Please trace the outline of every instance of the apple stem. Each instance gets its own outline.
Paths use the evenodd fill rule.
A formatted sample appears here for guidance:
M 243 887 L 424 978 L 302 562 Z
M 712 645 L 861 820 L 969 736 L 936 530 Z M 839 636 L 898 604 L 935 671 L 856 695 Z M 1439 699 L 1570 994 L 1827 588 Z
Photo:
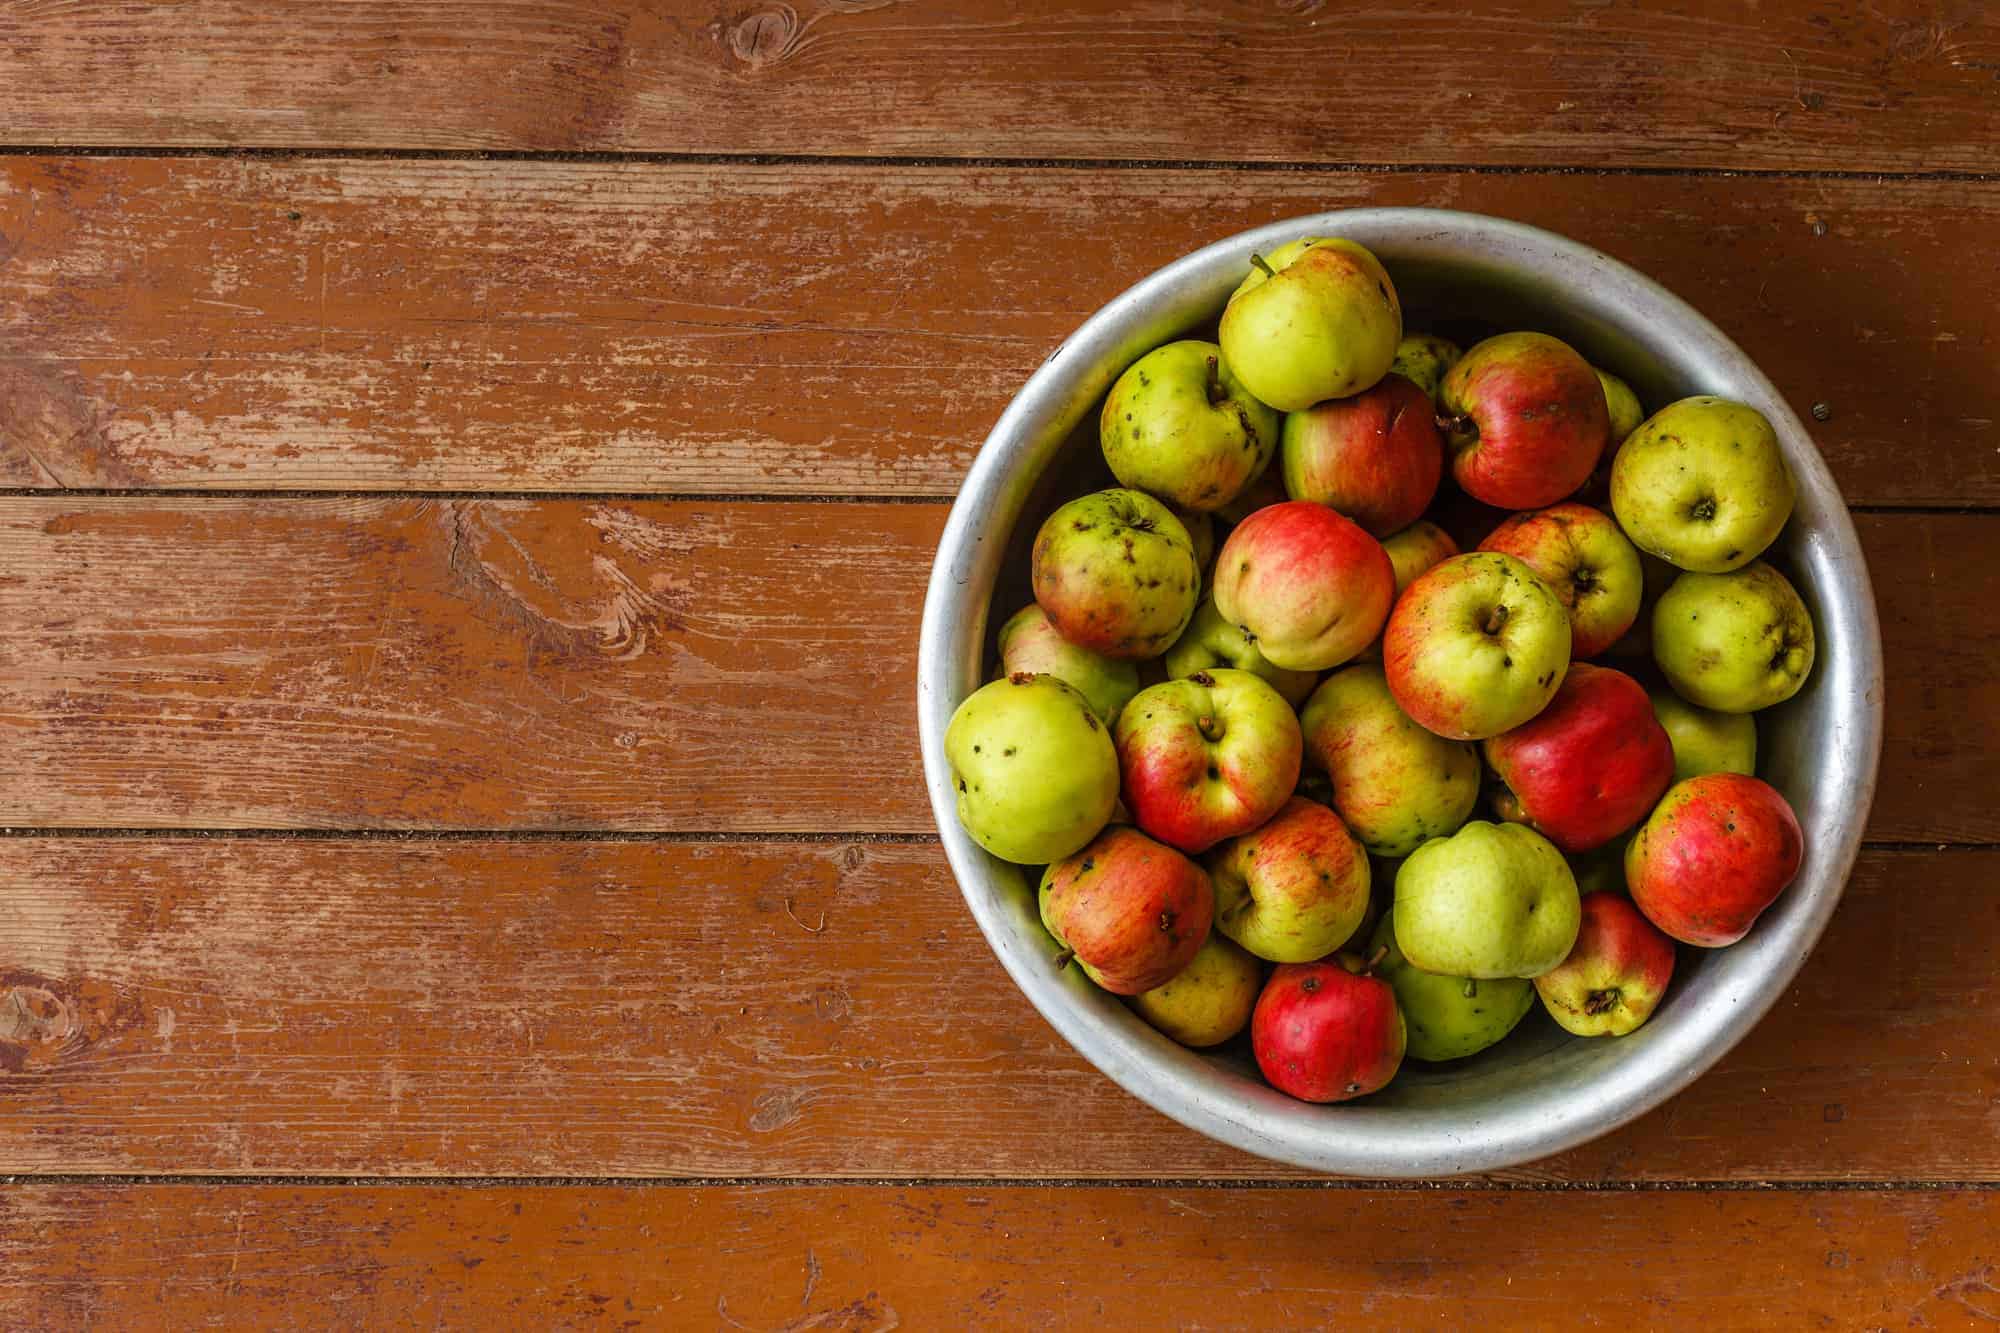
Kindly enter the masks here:
M 1387 956 L 1388 948 L 1386 944 L 1377 947 L 1364 963 L 1361 975 L 1370 975 L 1374 969 Z
M 1260 254 L 1253 252 L 1250 257 L 1250 261 L 1253 266 L 1265 274 L 1267 278 L 1275 277 L 1276 273 Z
M 1073 959 L 1075 955 L 1073 949 L 1065 948 L 1055 956 L 1055 966 L 1058 971 L 1065 969 Z
M 1436 423 L 1440 431 L 1448 436 L 1465 435 L 1477 435 L 1476 423 L 1471 417 L 1462 415 L 1440 414 L 1436 418 Z
M 1506 605 L 1500 604 L 1491 608 L 1482 621 L 1482 630 L 1489 635 L 1494 635 L 1499 633 L 1506 623 L 1508 618 L 1508 609 Z
M 1477 979 L 1467 978 L 1463 988 L 1463 994 L 1464 998 L 1474 998 L 1477 993 Z
M 1206 359 L 1207 371 L 1206 394 L 1209 405 L 1216 406 L 1227 400 L 1228 394 L 1220 379 L 1219 370 L 1219 359 L 1213 355 Z

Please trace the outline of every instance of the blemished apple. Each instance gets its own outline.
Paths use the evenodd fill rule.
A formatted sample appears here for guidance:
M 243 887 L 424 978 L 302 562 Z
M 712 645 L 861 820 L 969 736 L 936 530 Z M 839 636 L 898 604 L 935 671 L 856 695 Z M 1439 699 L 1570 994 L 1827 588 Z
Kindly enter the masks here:
M 1143 689 L 1122 711 L 1113 735 L 1123 778 L 1123 800 L 1141 829 L 1191 855 L 1261 825 L 1284 805 L 1295 787 L 1301 765 L 1302 737 L 1292 709 L 1268 682 L 1248 671 L 1218 669 Z
M 1340 511 L 1378 539 L 1404 529 L 1420 517 L 1434 497 L 1443 468 L 1443 443 L 1430 397 L 1409 380 L 1391 373 L 1366 390 L 1347 398 L 1331 400 L 1283 417 L 1279 457 L 1286 490 L 1291 499 L 1313 501 Z
M 1656 716 L 1674 748 L 1674 782 L 1714 772 L 1756 773 L 1757 732 L 1753 714 L 1722 712 L 1693 705 L 1666 688 L 1648 692 Z
M 1430 839 L 1455 832 L 1471 815 L 1479 794 L 1481 764 L 1472 744 L 1441 737 L 1414 722 L 1395 702 L 1380 666 L 1356 663 L 1335 673 L 1319 685 L 1302 710 L 1300 718 L 1307 756 L 1331 778 L 1335 809 L 1370 852 L 1385 857 L 1404 857 Z
M 1570 1034 L 1587 1037 L 1627 1035 L 1645 1023 L 1661 1002 L 1671 981 L 1676 955 L 1674 942 L 1652 925 L 1628 898 L 1612 893 L 1589 893 L 1581 899 L 1581 925 L 1574 949 L 1560 965 L 1532 981 L 1549 1015 Z
M 1796 875 L 1803 858 L 1803 835 L 1791 806 L 1772 786 L 1750 775 L 1712 773 L 1687 780 L 1670 789 L 1627 847 L 1625 869 L 1631 899 L 1653 924 L 1678 941 L 1705 947 L 1719 947 L 1739 941 Z
M 1645 584 L 1639 554 L 1608 515 L 1580 503 L 1562 503 L 1543 510 L 1512 515 L 1482 541 L 1480 549 L 1506 553 L 1521 560 L 1554 591 L 1567 609 L 1571 625 L 1571 658 L 1592 658 L 1605 651 L 1631 628 L 1639 613 Z
M 1347 661 L 1368 645 L 1382 628 L 1395 596 L 1393 567 L 1380 544 L 1351 520 L 1324 506 L 1305 501 L 1289 501 L 1254 512 L 1235 527 L 1219 552 L 1212 595 L 1223 618 L 1251 632 L 1266 659 L 1287 670 L 1320 671 Z
M 1624 380 L 1600 368 L 1594 368 L 1606 398 L 1609 426 L 1608 449 L 1613 452 L 1642 422 L 1645 414 L 1636 394 Z
M 1385 539 L 1382 544 L 1385 552 L 1390 558 L 1398 597 L 1419 576 L 1443 561 L 1461 553 L 1459 546 L 1440 526 L 1427 520 L 1420 520 Z
M 1130 997 L 1130 1006 L 1153 1027 L 1183 1046 L 1202 1048 L 1218 1045 L 1233 1037 L 1248 1024 L 1263 983 L 1263 963 L 1220 933 L 1213 930 L 1188 965 L 1163 984 Z
M 944 743 L 961 823 L 978 844 L 1000 859 L 1021 864 L 1044 864 L 1069 855 L 1091 841 L 1109 819 L 1119 798 L 1120 772 L 1111 734 L 1083 695 L 1054 676 L 1023 674 L 988 683 L 959 704 L 948 726 Z
M 1299 411 L 1324 400 L 1349 396 L 1369 387 L 1387 373 L 1402 335 L 1401 307 L 1392 280 L 1375 256 L 1360 244 L 1341 238 L 1305 238 L 1279 247 L 1266 256 L 1253 256 L 1251 270 L 1231 297 L 1220 320 L 1218 335 L 1225 359 L 1254 397 L 1283 412 Z
M 1589 478 L 1609 438 L 1608 408 L 1603 386 L 1594 369 L 1568 344 L 1545 334 L 1514 331 L 1478 342 L 1453 366 L 1441 385 L 1440 410 L 1444 417 L 1453 475 L 1464 492 L 1487 504 L 1515 511 L 1546 507 L 1577 490 Z
M 1279 438 L 1280 416 L 1242 387 L 1216 344 L 1184 339 L 1152 350 L 1128 368 L 1113 386 L 1100 413 L 1100 443 L 1107 463 L 1122 486 L 1147 492 L 1174 505 L 1198 512 L 1209 512 L 1230 501 L 1263 472 L 1272 457 Z
M 1520 725 L 1539 713 L 1554 695 L 1570 662 L 1570 618 L 1559 597 L 1520 560 L 1498 552 L 1476 552 L 1446 560 L 1419 577 L 1397 600 L 1383 637 L 1384 666 L 1388 685 L 1401 710 L 1427 729 L 1451 739 L 1476 741 Z
M 1675 762 L 1673 747 L 1643 687 L 1622 672 L 1585 663 L 1572 664 L 1551 703 L 1530 721 L 1484 742 L 1485 759 L 1505 787 L 1501 814 L 1524 821 L 1566 853 L 1582 853 L 1604 845 L 1645 818 L 1672 782 Z
M 1031 602 L 1008 620 L 998 633 L 1003 675 L 1046 674 L 1062 680 L 1083 694 L 1100 720 L 1109 725 L 1139 688 L 1139 673 L 1135 663 L 1112 659 L 1070 643 L 1059 634 L 1040 606 Z
M 1747 405 L 1712 396 L 1696 396 L 1673 402 L 1640 425 L 1625 441 L 1613 460 L 1610 501 L 1620 525 L 1637 546 L 1687 571 L 1721 574 L 1744 566 L 1762 554 L 1784 526 L 1794 507 L 1794 484 L 1773 428 L 1761 413 Z
M 1682 573 L 1655 604 L 1650 630 L 1655 660 L 1675 692 L 1691 703 L 1723 712 L 1747 713 L 1782 703 L 1797 693 L 1812 669 L 1816 648 L 1813 620 L 1798 593 L 1780 572 L 1760 560 L 1724 574 Z
M 1273 665 L 1259 650 L 1254 636 L 1223 618 L 1211 597 L 1204 598 L 1185 632 L 1165 654 L 1165 666 L 1170 678 L 1181 678 L 1218 668 L 1231 668 L 1249 671 L 1267 680 L 1293 708 L 1297 708 L 1311 692 L 1318 680 L 1316 673 L 1291 671 Z
M 1098 986 L 1117 995 L 1134 995 L 1164 985 L 1188 965 L 1211 933 L 1213 889 L 1205 872 L 1187 857 L 1127 826 L 1113 825 L 1074 854 L 1046 867 L 1038 891 L 1041 921 L 1066 954 L 1058 965 L 1073 959 Z
M 1337 960 L 1279 965 L 1265 984 L 1252 1016 L 1251 1033 L 1253 1054 L 1260 1069 L 1272 1087 L 1307 1102 L 1332 1103 L 1366 1095 L 1386 1086 L 1399 1070 L 1406 1046 L 1406 1029 L 1392 989 L 1383 978 L 1368 973 L 1362 960 L 1344 954 Z
M 1200 574 L 1190 534 L 1164 503 L 1140 491 L 1114 487 L 1063 504 L 1041 525 L 1031 551 L 1031 574 L 1034 597 L 1065 640 L 1108 657 L 1130 661 L 1156 656 L 1173 643 L 1191 618 L 1198 598 Z
M 1259 958 L 1282 963 L 1307 962 L 1331 953 L 1353 934 L 1367 910 L 1371 883 L 1368 857 L 1333 810 L 1295 795 L 1263 826 L 1217 845 L 1202 860 L 1215 889 L 1215 928 Z
M 1463 354 L 1462 349 L 1455 343 L 1438 335 L 1418 333 L 1405 335 L 1399 342 L 1390 367 L 1390 373 L 1398 374 L 1416 384 L 1435 405 L 1444 376 Z
M 1552 843 L 1525 825 L 1472 821 L 1449 838 L 1432 839 L 1408 858 L 1397 873 L 1394 897 L 1395 932 L 1406 959 L 1424 971 L 1481 980 L 1508 977 L 1533 978 L 1557 966 L 1573 947 L 1580 922 L 1579 896 L 1570 867 Z
M 1396 943 L 1393 916 L 1386 914 L 1376 926 L 1367 954 L 1380 957 L 1376 970 L 1392 987 L 1406 1025 L 1407 1056 L 1429 1062 L 1441 1062 L 1464 1058 L 1495 1044 L 1506 1036 L 1534 1005 L 1535 983 L 1522 978 L 1475 979 L 1428 973 L 1410 964 Z

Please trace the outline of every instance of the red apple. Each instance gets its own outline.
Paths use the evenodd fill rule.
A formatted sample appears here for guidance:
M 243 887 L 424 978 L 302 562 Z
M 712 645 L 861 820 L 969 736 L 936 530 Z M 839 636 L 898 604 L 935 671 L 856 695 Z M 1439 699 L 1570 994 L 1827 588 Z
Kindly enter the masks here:
M 1564 503 L 1543 510 L 1513 515 L 1482 541 L 1480 549 L 1512 554 L 1530 567 L 1563 600 L 1572 625 L 1572 658 L 1590 658 L 1602 653 L 1629 630 L 1637 618 L 1645 588 L 1639 553 L 1611 517 L 1584 504 Z
M 1048 866 L 1039 885 L 1039 906 L 1043 924 L 1097 985 L 1116 994 L 1135 995 L 1166 983 L 1190 962 L 1209 935 L 1213 910 L 1212 888 L 1207 875 L 1195 862 L 1130 827 L 1112 826 L 1072 856 Z
M 1378 540 L 1406 527 L 1421 516 L 1435 494 L 1443 466 L 1443 442 L 1430 398 L 1422 389 L 1400 375 L 1390 374 L 1372 387 L 1352 397 L 1328 401 L 1284 417 L 1281 432 L 1281 465 L 1286 491 L 1292 499 L 1315 501 L 1347 515 Z
M 1256 956 L 1279 963 L 1317 960 L 1336 950 L 1355 932 L 1369 905 L 1371 878 L 1368 856 L 1334 810 L 1295 795 L 1263 826 L 1218 845 L 1204 858 L 1216 895 L 1216 929 Z
M 1572 664 L 1549 704 L 1529 721 L 1484 741 L 1485 758 L 1507 788 L 1499 804 L 1502 817 L 1526 822 L 1567 853 L 1581 853 L 1605 844 L 1643 819 L 1671 784 L 1674 768 L 1673 747 L 1642 686 L 1618 670 L 1580 663 Z
M 1593 892 L 1581 898 L 1582 923 L 1575 946 L 1561 964 L 1533 981 L 1546 1010 L 1562 1028 L 1578 1036 L 1625 1035 L 1641 1026 L 1658 1006 L 1670 982 L 1675 962 L 1675 944 L 1648 921 L 1628 899 L 1614 892 Z
M 1678 941 L 1717 948 L 1740 940 L 1797 873 L 1803 856 L 1803 833 L 1789 804 L 1774 788 L 1753 776 L 1731 773 L 1712 773 L 1688 779 L 1670 789 L 1627 848 L 1625 865 L 1628 890 L 1635 904 L 1655 925 Z
M 1322 1103 L 1338 1102 L 1372 1093 L 1387 1085 L 1397 1072 L 1406 1048 L 1405 1024 L 1388 981 L 1362 971 L 1364 965 L 1350 954 L 1339 959 L 1278 966 L 1266 983 L 1251 1020 L 1252 1049 L 1259 1067 L 1273 1087 L 1301 1100 Z
M 1142 829 L 1184 852 L 1200 853 L 1222 840 L 1258 827 L 1280 809 L 1295 788 L 1302 760 L 1303 739 L 1296 717 L 1281 695 L 1259 676 L 1241 669 L 1215 669 L 1150 687 L 1133 698 L 1121 712 L 1113 734 L 1122 773 L 1124 801 Z
M 1517 332 L 1499 335 L 1475 345 L 1447 374 L 1439 395 L 1452 455 L 1452 472 L 1463 491 L 1488 504 L 1517 511 L 1548 506 L 1577 490 L 1590 476 L 1609 438 L 1609 414 L 1603 386 L 1590 364 L 1564 342 L 1541 333 Z
M 1325 506 L 1306 501 L 1290 501 L 1254 512 L 1233 530 L 1218 556 L 1212 593 L 1222 617 L 1253 634 L 1264 657 L 1276 666 L 1295 671 L 1319 671 L 1351 659 L 1377 637 L 1395 599 L 1394 569 L 1380 544 L 1352 521 Z

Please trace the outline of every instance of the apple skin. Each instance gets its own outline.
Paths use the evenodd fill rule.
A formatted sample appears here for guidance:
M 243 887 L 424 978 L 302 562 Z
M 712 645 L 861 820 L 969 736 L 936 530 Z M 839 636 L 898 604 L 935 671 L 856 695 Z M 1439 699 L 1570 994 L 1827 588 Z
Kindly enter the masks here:
M 1213 514 L 1180 509 L 1170 506 L 1176 518 L 1180 520 L 1189 535 L 1199 573 L 1198 589 L 1207 585 L 1217 547 L 1215 521 Z
M 1688 703 L 1669 689 L 1657 689 L 1649 692 L 1654 712 L 1674 748 L 1674 782 L 1713 772 L 1756 773 L 1757 732 L 1753 714 L 1719 712 Z
M 1741 568 L 1761 555 L 1779 533 L 1794 508 L 1795 486 L 1770 422 L 1753 407 L 1712 396 L 1696 396 L 1671 403 L 1635 429 L 1613 458 L 1610 502 L 1621 526 L 1637 546 L 1689 572 L 1722 573 Z
M 1393 916 L 1385 915 L 1376 927 L 1367 954 L 1380 957 L 1376 971 L 1392 986 L 1406 1025 L 1408 1056 L 1431 1063 L 1465 1058 L 1504 1039 L 1534 1005 L 1535 984 L 1527 979 L 1503 978 L 1480 981 L 1425 972 L 1409 963 L 1395 941 Z
M 1371 386 L 1389 370 L 1402 334 L 1401 307 L 1391 279 L 1376 257 L 1361 245 L 1341 238 L 1305 238 L 1279 247 L 1261 261 L 1272 273 L 1255 264 L 1228 302 L 1217 331 L 1225 359 L 1243 384 L 1258 399 L 1283 412 L 1298 411 L 1325 400 L 1349 396 Z
M 1259 650 L 1254 636 L 1223 618 L 1211 597 L 1204 598 L 1185 632 L 1165 654 L 1165 666 L 1170 678 L 1181 678 L 1217 668 L 1233 668 L 1252 672 L 1269 682 L 1295 710 L 1312 691 L 1317 681 L 1316 673 L 1291 671 L 1272 665 Z
M 1550 505 L 1580 488 L 1589 478 L 1609 438 L 1608 408 L 1603 387 L 1591 365 L 1566 344 L 1543 333 L 1515 332 L 1489 338 L 1471 348 L 1446 376 L 1440 391 L 1441 412 L 1446 418 L 1453 476 L 1464 491 L 1480 501 L 1506 509 L 1527 510 Z
M 1044 864 L 1067 856 L 1089 842 L 1108 821 L 1118 800 L 1120 772 L 1110 730 L 1102 724 L 1083 694 L 1053 676 L 1021 674 L 989 683 L 968 697 L 955 711 L 946 731 L 945 753 L 952 772 L 960 823 L 985 850 L 1004 860 L 1021 864 Z
M 1672 787 L 1626 849 L 1625 873 L 1632 900 L 1652 923 L 1674 939 L 1704 947 L 1721 947 L 1738 941 L 1797 874 L 1803 855 L 1803 834 L 1791 807 L 1775 789 L 1751 775 L 1716 773 L 1693 778 Z
M 1134 995 L 1164 985 L 1190 963 L 1210 933 L 1214 902 L 1209 876 L 1190 859 L 1127 826 L 1113 825 L 1073 855 L 1047 866 L 1037 894 L 1042 924 L 1099 987 L 1119 995 Z
M 1203 858 L 1215 890 L 1216 929 L 1259 958 L 1280 963 L 1308 962 L 1333 952 L 1355 932 L 1367 910 L 1371 883 L 1368 857 L 1333 810 L 1295 795 L 1263 826 L 1219 844 Z
M 1290 501 L 1257 511 L 1236 526 L 1219 552 L 1212 595 L 1223 618 L 1253 634 L 1264 657 L 1287 670 L 1320 671 L 1347 661 L 1367 646 L 1382 628 L 1395 598 L 1393 565 L 1379 543 L 1349 519 L 1324 506 L 1307 501 Z
M 1333 674 L 1315 690 L 1300 717 L 1307 756 L 1331 778 L 1336 810 L 1371 853 L 1390 858 L 1406 856 L 1431 838 L 1452 834 L 1471 816 L 1480 790 L 1480 764 L 1473 745 L 1438 736 L 1410 719 L 1395 702 L 1380 666 L 1358 663 Z
M 1389 372 L 1400 375 L 1417 385 L 1435 405 L 1444 376 L 1463 355 L 1463 351 L 1456 343 L 1434 334 L 1405 334 L 1399 342 Z
M 1258 959 L 1218 932 L 1213 930 L 1188 965 L 1163 984 L 1130 997 L 1130 1006 L 1153 1027 L 1180 1044 L 1193 1048 L 1212 1047 L 1228 1040 L 1247 1026 L 1263 983 L 1263 965 Z
M 1573 947 L 1580 920 L 1579 898 L 1573 875 L 1560 853 L 1548 840 L 1524 825 L 1472 821 L 1449 838 L 1433 839 L 1411 855 L 1397 873 L 1394 900 L 1395 933 L 1406 958 L 1423 971 L 1473 979 L 1532 978 L 1557 966 Z
M 1638 552 L 1608 515 L 1580 503 L 1562 503 L 1543 510 L 1512 515 L 1482 541 L 1479 549 L 1506 553 L 1521 560 L 1556 593 L 1567 609 L 1571 625 L 1571 658 L 1593 658 L 1607 649 L 1629 630 L 1639 615 L 1645 582 Z
M 1279 455 L 1286 491 L 1292 499 L 1322 503 L 1350 517 L 1371 535 L 1381 539 L 1417 521 L 1434 497 L 1443 469 L 1443 443 L 1430 397 L 1413 382 L 1393 373 L 1352 397 L 1328 401 L 1283 417 Z
M 1110 725 L 1124 705 L 1139 689 L 1139 674 L 1135 663 L 1111 659 L 1065 641 L 1039 605 L 1032 603 L 1012 616 L 998 632 L 1003 675 L 1046 674 L 1062 680 L 1083 694 L 1100 720 Z
M 1218 842 L 1259 827 L 1285 804 L 1297 782 L 1302 760 L 1302 739 L 1294 712 L 1268 683 L 1246 670 L 1218 669 L 1143 689 L 1123 710 L 1113 735 L 1123 777 L 1123 800 L 1142 830 L 1185 852 L 1198 855 Z
M 1319 1103 L 1339 1102 L 1378 1091 L 1392 1080 L 1401 1064 L 1408 1037 L 1392 988 L 1380 977 L 1362 973 L 1360 960 L 1344 955 L 1340 960 L 1279 965 L 1265 984 L 1251 1019 L 1252 1050 L 1258 1065 L 1270 1085 L 1300 1100 Z
M 1792 584 L 1773 567 L 1759 561 L 1727 574 L 1684 573 L 1677 578 L 1654 606 L 1651 636 L 1655 660 L 1675 692 L 1691 703 L 1721 712 L 1748 713 L 1786 701 L 1800 689 L 1812 668 L 1817 650 L 1813 620 Z
M 1675 760 L 1672 744 L 1643 688 L 1629 676 L 1612 669 L 1579 663 L 1572 665 L 1551 702 L 1535 719 L 1484 742 L 1485 760 L 1504 783 L 1521 818 L 1566 853 L 1583 853 L 1605 844 L 1643 820 L 1672 783 Z
M 1615 450 L 1643 421 L 1645 414 L 1637 396 L 1625 381 L 1600 368 L 1593 367 L 1605 394 L 1609 425 L 1607 454 Z
M 1034 598 L 1067 641 L 1116 660 L 1138 660 L 1159 655 L 1178 637 L 1195 611 L 1201 576 L 1189 532 L 1162 502 L 1140 491 L 1116 488 L 1078 497 L 1055 510 L 1038 531 L 1030 556 Z
M 1570 620 L 1560 598 L 1519 559 L 1499 552 L 1476 552 L 1446 560 L 1420 576 L 1397 600 L 1383 637 L 1384 665 L 1388 686 L 1401 709 L 1425 728 L 1450 739 L 1477 741 L 1528 722 L 1554 695 L 1570 663 Z
M 1558 967 L 1534 979 L 1533 986 L 1550 1016 L 1568 1032 L 1583 1037 L 1627 1035 L 1645 1023 L 1662 1000 L 1671 981 L 1676 959 L 1675 943 L 1648 921 L 1630 900 L 1615 893 L 1588 893 L 1581 899 L 1581 925 L 1573 951 Z
M 1146 492 L 1179 507 L 1207 513 L 1232 499 L 1265 470 L 1279 439 L 1280 416 L 1241 387 L 1216 344 L 1184 339 L 1156 348 L 1129 367 L 1113 386 L 1100 412 L 1100 443 L 1107 463 L 1122 486 Z
M 1450 535 L 1435 523 L 1420 520 L 1383 540 L 1384 551 L 1390 557 L 1398 597 L 1420 575 L 1447 559 L 1461 554 L 1460 548 Z

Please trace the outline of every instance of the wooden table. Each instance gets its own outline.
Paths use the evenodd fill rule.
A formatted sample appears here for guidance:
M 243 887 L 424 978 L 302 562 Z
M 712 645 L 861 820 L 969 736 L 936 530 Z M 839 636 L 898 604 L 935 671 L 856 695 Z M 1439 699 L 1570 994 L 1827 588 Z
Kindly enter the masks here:
M 0 1326 L 591 1326 L 849 1329 L 1023 1326 L 1957 1326 L 2000 1319 L 2000 624 L 2000 18 L 1975 0 L 1639 5 L 954 4 L 206 3 L 0 3 L 0 852 L 0 1246 Z M 922 589 L 950 497 L 999 406 L 1069 328 L 1134 277 L 1214 237 L 1304 211 L 1355 204 L 1441 204 L 1537 222 L 1604 249 L 1695 300 L 1814 415 L 1871 560 L 1888 644 L 1888 742 L 1867 847 L 1832 929 L 1781 1006 L 1701 1083 L 1628 1130 L 1507 1176 L 1418 1187 L 1311 1179 L 1189 1134 L 1116 1090 L 1030 1011 L 983 947 L 940 855 L 918 778 L 911 665 Z

